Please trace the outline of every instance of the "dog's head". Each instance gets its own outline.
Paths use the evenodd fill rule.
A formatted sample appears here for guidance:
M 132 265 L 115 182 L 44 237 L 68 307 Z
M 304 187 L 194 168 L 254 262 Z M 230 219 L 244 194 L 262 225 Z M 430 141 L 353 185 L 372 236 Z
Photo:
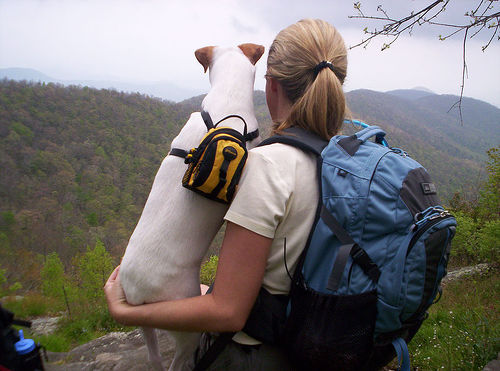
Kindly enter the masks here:
M 223 48 L 212 46 L 206 46 L 208 47 L 201 48 L 195 51 L 195 55 L 197 59 L 203 67 L 205 73 L 209 67 L 213 67 L 216 60 L 222 55 L 229 52 L 233 52 L 237 49 L 233 48 Z M 263 54 L 265 49 L 264 46 L 250 43 L 246 43 L 238 46 L 239 51 L 243 53 L 254 66 Z
M 210 112 L 215 122 L 226 116 L 236 114 L 244 117 L 249 133 L 255 131 L 259 126 L 254 114 L 253 97 L 256 64 L 265 51 L 263 46 L 249 43 L 233 47 L 220 47 L 210 46 L 196 50 L 195 55 L 205 71 L 209 70 L 211 89 L 202 101 L 202 109 Z M 237 131 L 243 129 L 241 120 L 232 120 L 224 121 L 224 126 L 234 127 Z M 258 143 L 260 138 L 247 142 L 247 147 L 251 148 Z

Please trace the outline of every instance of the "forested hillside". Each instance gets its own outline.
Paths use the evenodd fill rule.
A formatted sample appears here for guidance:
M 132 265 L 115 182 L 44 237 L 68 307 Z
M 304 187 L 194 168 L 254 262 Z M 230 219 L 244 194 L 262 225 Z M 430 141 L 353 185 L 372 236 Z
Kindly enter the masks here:
M 100 240 L 116 259 L 121 256 L 146 200 L 155 174 L 173 139 L 192 111 L 198 111 L 203 95 L 176 104 L 137 94 L 127 94 L 114 91 L 2 80 L 0 84 L 0 268 L 6 269 L 8 281 L 22 281 L 25 288 L 38 284 L 40 267 L 48 253 L 56 252 L 67 265 L 88 247 Z M 471 184 L 476 185 L 479 169 L 485 164 L 487 149 L 499 145 L 500 109 L 477 101 L 464 101 L 464 126 L 453 116 L 445 113 L 456 97 L 426 95 L 408 99 L 388 94 L 362 90 L 348 93 L 348 100 L 354 117 L 382 126 L 387 130 L 391 144 L 405 149 L 431 171 L 445 201 L 454 193 Z M 263 92 L 256 92 L 254 98 L 256 113 L 264 133 L 269 133 L 270 121 Z
M 99 238 L 116 257 L 121 253 L 140 214 L 159 164 L 168 151 L 170 142 L 187 116 L 176 104 L 140 96 L 105 90 L 22 83 L 3 80 L 0 84 L 0 220 L 2 265 L 11 276 L 24 275 L 24 281 L 37 271 L 24 266 L 18 267 L 18 256 L 24 264 L 37 264 L 36 254 L 46 254 L 55 250 L 66 263 L 87 246 L 93 246 Z M 8 251 L 16 253 L 9 257 Z
M 440 194 L 445 201 L 451 197 L 454 192 L 463 192 L 472 187 L 477 190 L 480 181 L 485 175 L 486 150 L 500 145 L 500 109 L 487 103 L 469 98 L 463 99 L 463 122 L 460 122 L 457 109 L 447 112 L 459 98 L 455 96 L 430 94 L 415 95 L 416 99 L 408 99 L 409 94 L 405 93 L 397 95 L 366 90 L 358 90 L 347 93 L 348 103 L 354 117 L 380 126 L 388 133 L 389 145 L 402 148 L 426 167 L 437 184 Z

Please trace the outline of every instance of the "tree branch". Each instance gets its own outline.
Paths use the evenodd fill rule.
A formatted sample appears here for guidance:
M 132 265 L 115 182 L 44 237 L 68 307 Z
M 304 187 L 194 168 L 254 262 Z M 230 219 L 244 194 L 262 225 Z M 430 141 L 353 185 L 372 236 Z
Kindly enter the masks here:
M 349 18 L 363 19 L 371 21 L 384 22 L 381 30 L 374 29 L 370 30 L 366 26 L 364 32 L 370 36 L 349 48 L 352 49 L 361 46 L 366 47 L 375 38 L 379 36 L 392 37 L 391 41 L 383 44 L 381 50 L 388 49 L 399 37 L 403 33 L 407 31 L 411 35 L 415 26 L 429 25 L 450 28 L 454 28 L 454 30 L 445 36 L 439 35 L 439 39 L 443 41 L 450 38 L 463 31 L 464 33 L 462 51 L 462 79 L 460 87 L 460 96 L 459 101 L 452 106 L 450 110 L 458 106 L 461 124 L 463 123 L 462 110 L 462 102 L 467 72 L 466 53 L 466 46 L 467 40 L 475 36 L 486 29 L 494 29 L 492 34 L 487 43 L 482 48 L 483 52 L 492 42 L 499 31 L 500 25 L 500 12 L 494 12 L 494 3 L 500 0 L 480 0 L 477 6 L 474 10 L 465 12 L 464 16 L 470 21 L 459 24 L 437 22 L 439 16 L 446 11 L 446 7 L 451 0 L 436 0 L 424 8 L 416 12 L 413 11 L 408 15 L 399 19 L 390 17 L 387 11 L 383 9 L 380 4 L 377 8 L 377 12 L 382 12 L 384 16 L 379 16 L 365 15 L 361 9 L 361 2 L 354 3 L 354 7 L 357 11 L 358 15 L 349 16 Z M 434 9 L 435 13 L 430 14 Z

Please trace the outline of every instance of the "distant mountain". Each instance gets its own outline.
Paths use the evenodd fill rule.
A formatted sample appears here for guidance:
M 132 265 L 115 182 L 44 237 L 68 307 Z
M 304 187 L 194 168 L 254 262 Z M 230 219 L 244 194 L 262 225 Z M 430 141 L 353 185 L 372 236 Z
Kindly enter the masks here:
M 394 90 L 386 92 L 387 94 L 394 95 L 398 97 L 411 100 L 415 100 L 420 98 L 425 97 L 432 95 L 436 95 L 435 93 L 428 89 L 421 87 L 417 88 L 411 89 L 402 89 Z
M 0 70 L 0 79 L 5 79 L 3 78 L 19 81 L 23 80 L 36 82 L 40 81 L 41 82 L 53 82 L 55 83 L 60 81 L 50 77 L 38 71 L 33 69 L 23 68 L 5 68 Z
M 9 79 L 17 81 L 22 81 L 24 80 L 34 82 L 56 83 L 66 86 L 86 86 L 98 89 L 108 89 L 132 93 L 138 93 L 178 102 L 203 92 L 195 89 L 183 88 L 168 82 L 146 83 L 138 83 L 118 81 L 92 80 L 62 80 L 53 78 L 33 69 L 23 68 L 7 68 L 5 69 L 0 69 L 0 79 Z

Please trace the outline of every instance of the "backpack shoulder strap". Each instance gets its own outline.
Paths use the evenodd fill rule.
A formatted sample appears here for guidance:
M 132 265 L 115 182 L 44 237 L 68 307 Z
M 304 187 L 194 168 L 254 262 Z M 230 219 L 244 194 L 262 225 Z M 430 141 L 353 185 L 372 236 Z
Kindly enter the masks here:
M 333 291 L 337 290 L 339 284 L 346 264 L 350 255 L 353 259 L 374 282 L 378 281 L 380 274 L 379 268 L 375 264 L 361 247 L 357 245 L 349 234 L 340 224 L 327 208 L 323 204 L 320 196 L 314 223 L 315 226 L 320 218 L 341 242 L 342 247 L 333 267 L 328 283 L 328 288 Z M 291 145 L 301 149 L 305 151 L 314 153 L 318 159 L 318 174 L 320 179 L 322 172 L 322 159 L 321 154 L 323 150 L 329 142 L 308 131 L 298 127 L 291 127 L 284 130 L 282 135 L 276 135 L 269 138 L 260 143 L 259 146 L 275 143 L 281 143 Z M 305 248 L 299 260 L 294 279 L 297 280 L 304 262 L 305 257 L 315 228 L 313 227 L 308 238 Z M 360 132 L 362 134 L 360 140 L 364 141 L 371 136 L 381 132 L 378 127 L 370 127 Z M 321 180 L 319 183 L 319 194 L 322 194 Z
M 314 134 L 299 127 L 291 127 L 284 130 L 282 134 L 278 134 L 266 139 L 261 142 L 258 146 L 268 145 L 274 143 L 281 143 L 290 145 L 301 149 L 307 152 L 313 153 L 317 156 L 320 156 L 322 151 L 329 142 Z

